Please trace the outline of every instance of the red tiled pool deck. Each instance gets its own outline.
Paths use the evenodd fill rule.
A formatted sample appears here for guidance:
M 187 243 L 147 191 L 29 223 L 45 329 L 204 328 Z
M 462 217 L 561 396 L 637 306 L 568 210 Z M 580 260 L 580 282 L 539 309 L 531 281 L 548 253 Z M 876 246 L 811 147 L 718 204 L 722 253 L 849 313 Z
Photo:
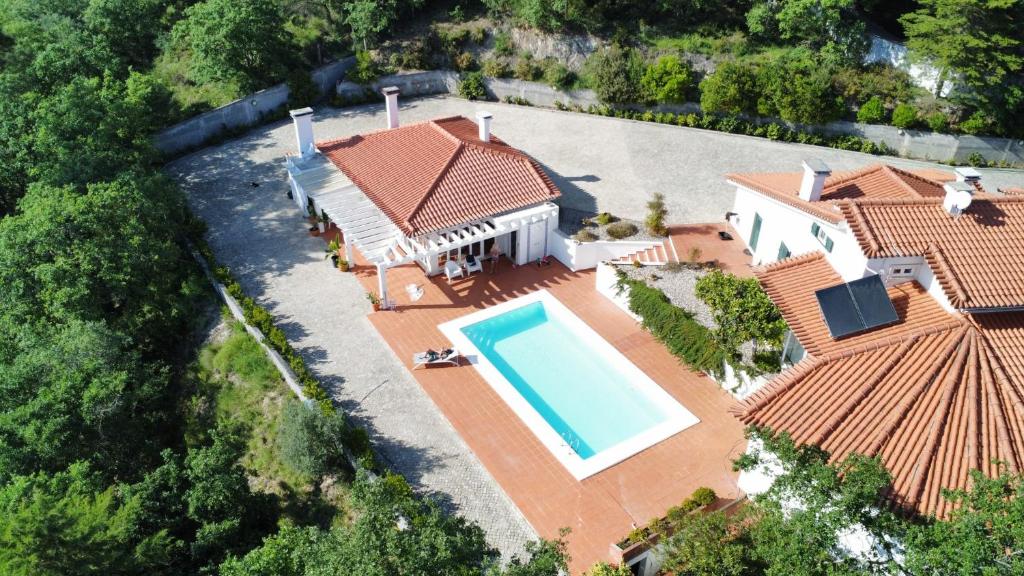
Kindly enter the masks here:
M 504 259 L 495 274 L 481 273 L 448 284 L 443 275 L 428 279 L 416 264 L 395 267 L 387 272 L 388 290 L 396 309 L 372 313 L 369 319 L 402 362 L 411 370 L 413 353 L 447 345 L 438 324 L 537 290 L 545 288 L 700 419 L 699 423 L 603 471 L 579 482 L 559 463 L 472 366 L 419 368 L 411 373 L 542 538 L 555 538 L 563 526 L 572 529 L 568 539 L 572 573 L 580 574 L 596 561 L 608 559 L 609 545 L 627 535 L 633 524 L 641 526 L 687 498 L 697 487 L 710 486 L 723 500 L 740 496 L 730 462 L 746 448 L 741 424 L 726 411 L 734 399 L 714 381 L 685 367 L 635 321 L 595 290 L 594 270 L 573 273 L 558 262 L 540 269 L 533 264 L 515 269 Z M 376 269 L 357 258 L 356 274 L 367 290 L 377 291 Z M 424 296 L 412 303 L 404 289 L 410 283 L 424 287 Z

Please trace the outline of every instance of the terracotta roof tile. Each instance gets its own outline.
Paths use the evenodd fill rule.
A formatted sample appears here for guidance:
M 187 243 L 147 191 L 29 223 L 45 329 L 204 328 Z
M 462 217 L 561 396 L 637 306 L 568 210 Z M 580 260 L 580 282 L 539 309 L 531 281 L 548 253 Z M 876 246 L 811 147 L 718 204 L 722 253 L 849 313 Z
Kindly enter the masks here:
M 450 117 L 317 144 L 318 149 L 340 169 L 407 235 L 418 235 L 551 200 L 560 196 L 559 190 L 540 166 L 527 155 L 492 136 L 490 143 L 479 140 L 477 124 L 463 117 Z
M 880 456 L 895 478 L 888 496 L 895 505 L 928 514 L 945 515 L 951 505 L 940 496 L 943 488 L 966 488 L 970 469 L 980 469 L 991 476 L 998 473 L 992 459 L 1004 460 L 1015 470 L 1024 470 L 1024 312 L 968 315 L 963 317 L 945 312 L 913 281 L 888 288 L 901 322 L 840 340 L 831 340 L 818 310 L 813 291 L 841 280 L 820 254 L 810 254 L 757 269 L 757 275 L 808 352 L 808 357 L 732 409 L 743 422 L 789 432 L 797 442 L 820 445 L 838 460 L 853 452 Z
M 799 192 L 803 172 L 785 173 L 728 174 L 727 179 L 836 224 L 843 219 L 837 204 L 842 200 L 860 199 L 944 197 L 943 183 L 955 179 L 955 175 L 949 172 L 929 169 L 905 170 L 882 164 L 876 164 L 857 171 L 836 172 L 826 179 L 820 200 L 812 202 L 799 199 Z
M 952 305 L 962 309 L 1024 307 L 1024 197 L 1002 197 L 984 196 L 975 199 L 965 213 L 954 219 L 943 209 L 941 199 L 893 200 L 868 200 L 842 203 L 844 216 L 865 255 L 871 258 L 902 256 L 922 256 L 926 258 Z

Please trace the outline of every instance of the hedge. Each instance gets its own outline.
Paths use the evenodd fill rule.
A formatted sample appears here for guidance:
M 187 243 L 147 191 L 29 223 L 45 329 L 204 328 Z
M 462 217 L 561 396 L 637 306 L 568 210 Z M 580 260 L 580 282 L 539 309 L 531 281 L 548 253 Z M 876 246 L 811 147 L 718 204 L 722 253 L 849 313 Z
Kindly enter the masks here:
M 717 377 L 722 377 L 725 361 L 734 361 L 735 351 L 731 351 L 719 344 L 715 339 L 712 331 L 695 320 L 689 312 L 672 304 L 666 295 L 661 290 L 648 286 L 645 282 L 629 278 L 619 269 L 617 285 L 620 290 L 629 289 L 629 310 L 641 317 L 643 326 L 667 347 L 669 351 L 693 369 L 709 373 Z
M 309 399 L 316 402 L 321 411 L 328 415 L 334 415 L 337 410 L 328 394 L 311 372 L 303 359 L 289 343 L 283 331 L 274 324 L 271 314 L 253 299 L 245 294 L 240 284 L 234 278 L 227 267 L 217 265 L 211 249 L 205 241 L 198 240 L 198 251 L 205 260 L 216 279 L 225 286 L 226 290 L 240 305 L 246 322 L 263 333 L 267 344 L 281 355 L 295 374 L 301 384 L 303 394 Z M 344 443 L 366 469 L 377 471 L 377 463 L 366 431 L 348 422 Z

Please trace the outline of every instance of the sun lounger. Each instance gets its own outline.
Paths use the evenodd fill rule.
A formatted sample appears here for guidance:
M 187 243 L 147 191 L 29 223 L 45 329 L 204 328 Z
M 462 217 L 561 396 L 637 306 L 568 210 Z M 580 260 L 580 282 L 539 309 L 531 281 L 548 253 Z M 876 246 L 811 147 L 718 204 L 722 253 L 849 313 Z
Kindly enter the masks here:
M 440 352 L 434 352 L 432 349 L 425 352 L 414 354 L 413 358 L 414 370 L 420 366 L 442 364 L 450 364 L 460 366 L 460 355 L 457 349 L 451 348 Z

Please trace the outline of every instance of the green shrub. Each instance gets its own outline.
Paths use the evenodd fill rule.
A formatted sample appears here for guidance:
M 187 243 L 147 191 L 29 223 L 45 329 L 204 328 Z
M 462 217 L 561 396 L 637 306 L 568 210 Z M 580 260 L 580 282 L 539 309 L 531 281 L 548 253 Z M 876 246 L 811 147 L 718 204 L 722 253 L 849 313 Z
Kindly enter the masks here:
M 614 216 L 608 212 L 603 212 L 594 217 L 594 221 L 599 225 L 603 226 L 609 224 L 615 220 Z
M 563 90 L 571 86 L 573 82 L 574 74 L 567 68 L 559 62 L 553 59 L 545 60 L 543 78 L 546 83 L 553 88 Z
M 503 61 L 495 59 L 487 59 L 482 62 L 481 69 L 484 75 L 488 77 L 499 78 L 509 77 L 510 73 L 509 66 Z
M 615 239 L 621 239 L 626 238 L 635 234 L 638 232 L 637 226 L 631 223 L 619 221 L 608 225 L 605 229 L 608 235 Z
M 511 57 L 514 53 L 514 44 L 510 35 L 506 32 L 500 32 L 494 36 L 494 51 L 496 55 L 500 56 Z
M 949 131 L 949 121 L 947 115 L 941 111 L 939 112 L 935 112 L 927 116 L 926 123 L 933 132 L 937 132 L 944 133 Z
M 959 129 L 965 133 L 974 135 L 981 134 L 988 132 L 991 126 L 991 122 L 987 115 L 980 110 L 973 112 L 968 119 L 959 124 Z
M 694 491 L 690 498 L 693 501 L 700 506 L 706 506 L 716 502 L 717 496 L 713 489 L 706 487 L 700 487 Z
M 469 51 L 464 51 L 456 56 L 453 61 L 453 64 L 456 70 L 465 72 L 474 69 L 476 66 L 476 61 L 473 55 Z
M 662 103 L 681 103 L 686 101 L 688 92 L 692 86 L 694 73 L 688 64 L 675 55 L 661 56 L 654 64 L 647 67 L 641 79 L 641 90 L 644 101 Z
M 736 355 L 720 345 L 709 330 L 694 319 L 690 313 L 672 304 L 662 291 L 651 287 L 642 281 L 630 279 L 620 272 L 618 285 L 629 289 L 629 310 L 643 318 L 643 326 L 665 345 L 669 351 L 693 369 L 721 375 L 725 361 Z
M 633 49 L 615 45 L 595 51 L 585 62 L 585 72 L 593 83 L 591 87 L 603 103 L 635 103 L 642 99 L 640 85 L 644 70 L 644 64 L 641 55 Z
M 580 243 L 592 242 L 597 241 L 599 237 L 595 233 L 588 229 L 581 229 L 572 237 Z
M 529 55 L 519 58 L 516 62 L 513 74 L 516 79 L 527 81 L 533 81 L 538 79 L 541 74 L 541 70 L 532 59 Z
M 458 88 L 459 95 L 469 100 L 482 100 L 487 98 L 487 91 L 483 75 L 479 72 L 472 72 L 464 74 Z
M 377 65 L 373 59 L 372 54 L 366 51 L 356 51 L 356 61 L 355 66 L 348 72 L 348 78 L 354 82 L 363 85 L 367 85 L 373 82 L 379 75 L 379 70 Z
M 758 95 L 757 78 L 757 71 L 752 65 L 735 62 L 723 62 L 716 68 L 715 72 L 705 77 L 700 84 L 700 102 L 702 109 L 705 113 L 722 113 L 729 114 L 752 113 L 756 112 Z
M 875 95 L 862 105 L 857 112 L 857 121 L 862 123 L 871 124 L 877 124 L 883 122 L 885 118 L 885 108 L 882 99 Z
M 487 35 L 487 30 L 481 26 L 474 28 L 470 31 L 470 38 L 471 42 L 477 45 L 481 45 L 485 42 Z
M 663 236 L 667 234 L 667 229 L 665 225 L 665 219 L 668 212 L 664 200 L 664 195 L 661 193 L 655 193 L 652 199 L 647 203 L 648 213 L 645 220 L 645 225 L 648 233 L 652 235 Z
M 315 479 L 319 479 L 327 473 L 344 465 L 342 448 L 346 425 L 343 416 L 337 413 L 329 415 L 319 410 L 311 410 L 298 400 L 292 399 L 285 404 L 277 439 L 281 452 L 282 461 L 292 469 Z
M 844 110 L 844 103 L 834 90 L 828 67 L 822 66 L 815 54 L 805 49 L 793 49 L 760 70 L 758 77 L 759 97 L 757 107 L 759 115 L 777 116 L 788 122 L 811 124 L 824 124 L 840 117 Z
M 902 103 L 897 105 L 893 112 L 891 120 L 892 125 L 904 129 L 914 127 L 918 121 L 918 113 L 916 108 L 912 105 L 906 103 Z
M 973 152 L 968 156 L 967 163 L 971 166 L 977 167 L 982 166 L 987 166 L 988 164 L 983 155 L 979 152 Z
M 288 97 L 288 104 L 289 109 L 303 108 L 312 104 L 320 97 L 319 89 L 312 79 L 309 73 L 303 70 L 296 69 L 290 72 L 286 80 L 287 87 L 289 92 Z

